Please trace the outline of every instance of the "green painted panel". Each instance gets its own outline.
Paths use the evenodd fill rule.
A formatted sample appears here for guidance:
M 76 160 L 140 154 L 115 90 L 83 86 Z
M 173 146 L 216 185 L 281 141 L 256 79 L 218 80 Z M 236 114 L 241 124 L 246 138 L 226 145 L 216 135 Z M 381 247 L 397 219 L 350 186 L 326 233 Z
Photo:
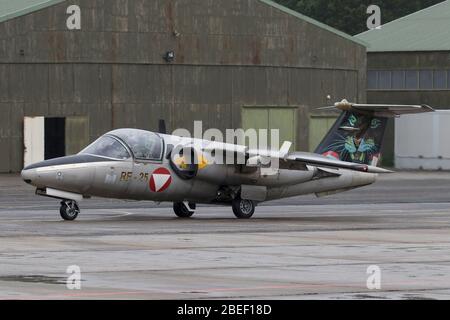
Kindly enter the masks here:
M 279 134 L 280 140 L 278 145 L 280 148 L 284 141 L 291 141 L 295 147 L 296 143 L 296 136 L 297 132 L 296 128 L 297 118 L 296 108 L 270 107 L 244 107 L 242 113 L 242 123 L 243 129 L 247 130 L 252 128 L 257 130 L 260 129 L 268 129 L 269 141 L 270 144 L 270 129 L 276 129 L 280 130 Z
M 310 152 L 314 152 L 314 151 L 320 143 L 336 121 L 337 117 L 330 116 L 330 117 L 310 117 L 309 134 L 309 148 Z
M 268 120 L 269 114 L 268 109 L 264 108 L 244 108 L 243 110 L 242 119 L 242 123 L 243 129 L 247 130 L 250 129 L 267 129 L 268 127 Z
M 267 129 L 268 123 L 269 113 L 267 109 L 263 108 L 244 108 L 242 112 L 242 127 L 244 130 L 253 129 L 257 130 L 262 129 Z M 248 140 L 245 145 L 249 146 Z
M 83 149 L 88 145 L 90 141 L 89 134 L 89 124 L 88 117 L 78 116 L 74 116 L 72 117 L 67 117 L 65 123 L 65 133 L 66 139 L 65 143 L 66 149 L 66 155 L 71 155 L 79 153 Z
M 275 108 L 271 108 L 269 111 L 269 129 L 279 129 L 279 136 L 280 140 L 278 146 L 280 147 L 286 141 L 291 141 L 295 147 L 296 143 L 296 109 Z

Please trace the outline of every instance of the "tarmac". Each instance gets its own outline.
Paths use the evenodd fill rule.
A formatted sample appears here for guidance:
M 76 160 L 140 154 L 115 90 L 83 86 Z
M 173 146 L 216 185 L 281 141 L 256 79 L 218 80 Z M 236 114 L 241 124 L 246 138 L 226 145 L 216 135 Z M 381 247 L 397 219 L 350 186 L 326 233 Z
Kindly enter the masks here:
M 191 220 L 176 219 L 169 204 L 156 205 L 150 202 L 130 202 L 106 199 L 94 199 L 83 202 L 78 220 L 71 222 L 62 221 L 59 216 L 59 204 L 57 200 L 35 196 L 32 187 L 25 185 L 17 175 L 0 175 L 0 299 L 369 299 L 450 299 L 450 172 L 402 172 L 381 176 L 375 185 L 324 198 L 305 196 L 271 202 L 259 206 L 253 220 L 236 220 L 230 208 L 201 206 Z M 80 268 L 81 290 L 70 290 L 67 286 L 69 265 Z M 369 267 L 379 270 L 380 289 L 367 286 Z

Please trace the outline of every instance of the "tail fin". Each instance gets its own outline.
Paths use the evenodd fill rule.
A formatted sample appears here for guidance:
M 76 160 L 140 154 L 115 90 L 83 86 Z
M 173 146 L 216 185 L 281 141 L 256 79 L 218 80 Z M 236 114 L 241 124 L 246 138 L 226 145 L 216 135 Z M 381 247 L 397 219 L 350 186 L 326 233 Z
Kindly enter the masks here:
M 339 109 L 343 111 L 333 126 L 316 149 L 315 153 L 320 154 L 343 161 L 364 164 L 374 166 L 378 165 L 381 154 L 381 149 L 388 118 L 397 117 L 404 114 L 431 112 L 435 111 L 430 107 L 425 105 L 421 106 L 409 105 L 384 105 L 356 104 L 350 103 L 345 100 L 332 107 L 326 107 L 320 109 Z

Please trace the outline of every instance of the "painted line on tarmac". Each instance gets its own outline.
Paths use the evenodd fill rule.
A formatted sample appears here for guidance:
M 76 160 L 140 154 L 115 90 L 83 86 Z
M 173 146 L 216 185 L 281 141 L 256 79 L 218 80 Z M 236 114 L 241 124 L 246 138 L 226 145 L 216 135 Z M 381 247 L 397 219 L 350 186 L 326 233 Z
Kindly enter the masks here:
M 112 209 L 114 210 L 104 209 L 98 209 L 94 211 L 101 211 L 109 213 L 119 213 L 119 214 L 114 216 L 108 217 L 105 218 L 107 219 L 111 219 L 115 218 L 124 217 L 132 215 L 136 214 L 135 213 L 127 211 Z M 94 218 L 93 220 L 95 220 Z

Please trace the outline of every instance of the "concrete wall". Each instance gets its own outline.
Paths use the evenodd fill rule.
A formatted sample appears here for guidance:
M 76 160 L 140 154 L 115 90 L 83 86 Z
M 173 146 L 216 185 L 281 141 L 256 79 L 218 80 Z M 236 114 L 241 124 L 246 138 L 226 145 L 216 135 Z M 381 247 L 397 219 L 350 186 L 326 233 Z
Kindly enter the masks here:
M 297 149 L 308 149 L 308 122 L 310 110 L 344 98 L 355 101 L 365 102 L 366 82 L 365 70 L 366 62 L 365 47 L 256 0 L 73 0 L 24 16 L 0 24 L 0 148 L 10 151 L 0 156 L 0 172 L 20 171 L 23 161 L 23 116 L 88 116 L 91 140 L 112 129 L 120 127 L 132 127 L 154 130 L 158 128 L 158 119 L 167 119 L 169 131 L 180 127 L 191 129 L 194 120 L 205 120 L 205 127 L 234 128 L 241 126 L 241 106 L 247 105 L 299 106 L 299 127 Z M 70 31 L 66 29 L 67 7 L 73 4 L 79 4 L 82 11 L 82 31 Z M 164 62 L 163 55 L 170 50 L 175 50 L 176 60 L 171 64 Z
M 450 69 L 450 52 L 387 52 L 385 53 L 368 53 L 368 57 L 367 66 L 368 70 L 406 70 L 429 69 Z M 368 90 L 367 97 L 368 103 L 382 103 L 405 104 L 427 104 L 436 109 L 450 109 L 450 90 L 375 90 L 377 91 Z M 385 140 L 384 151 L 385 163 L 389 165 L 394 163 L 394 121 L 390 120 L 386 134 Z

